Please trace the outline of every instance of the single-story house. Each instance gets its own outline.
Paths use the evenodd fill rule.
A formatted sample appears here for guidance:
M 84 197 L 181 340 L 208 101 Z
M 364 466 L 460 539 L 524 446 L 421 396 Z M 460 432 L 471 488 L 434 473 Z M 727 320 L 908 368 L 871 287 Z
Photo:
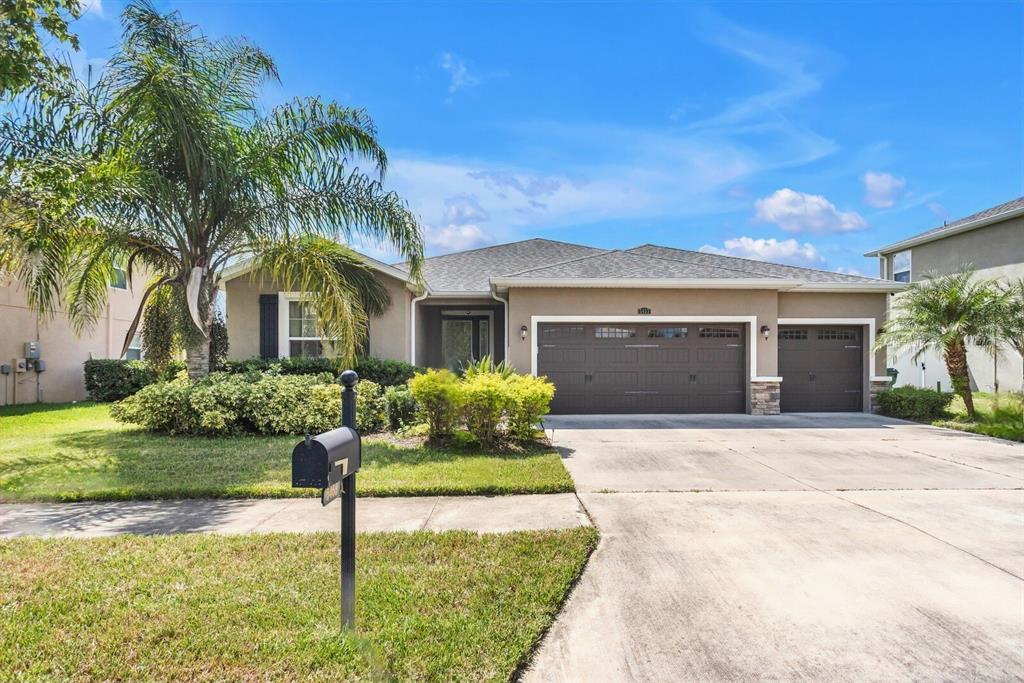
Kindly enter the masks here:
M 879 258 L 881 278 L 905 283 L 918 282 L 928 276 L 956 273 L 968 266 L 974 269 L 977 277 L 1006 282 L 1024 278 L 1024 196 L 1014 199 L 879 248 L 865 255 Z M 974 390 L 993 391 L 999 389 L 1024 390 L 1024 360 L 1006 345 L 995 352 L 973 346 L 968 349 L 971 386 Z M 941 353 L 929 349 L 915 360 L 915 349 L 890 350 L 890 362 L 898 372 L 897 384 L 924 387 L 939 386 L 947 390 L 952 386 Z
M 403 265 L 390 265 L 366 258 L 391 293 L 391 306 L 384 315 L 369 321 L 369 355 L 408 361 L 420 366 L 453 368 L 484 355 L 507 360 L 520 372 L 550 377 L 557 389 L 552 411 L 560 413 L 734 413 L 773 414 L 782 411 L 871 411 L 873 395 L 887 385 L 884 350 L 873 351 L 876 332 L 884 321 L 888 296 L 905 286 L 897 282 L 651 245 L 624 250 L 609 250 L 544 239 L 532 239 L 426 258 L 423 268 L 426 289 L 418 289 Z M 303 293 L 283 291 L 255 276 L 244 262 L 225 272 L 226 311 L 232 358 L 319 354 L 321 346 L 302 303 Z

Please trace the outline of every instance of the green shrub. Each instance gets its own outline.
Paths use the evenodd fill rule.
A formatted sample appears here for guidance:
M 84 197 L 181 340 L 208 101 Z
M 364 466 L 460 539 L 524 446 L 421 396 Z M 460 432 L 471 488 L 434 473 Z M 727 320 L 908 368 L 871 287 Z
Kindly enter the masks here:
M 278 359 L 268 359 L 256 358 L 226 361 L 224 365 L 226 371 L 237 374 L 255 372 L 283 375 L 298 375 L 317 374 L 328 372 L 337 377 L 344 368 L 337 358 L 321 357 L 310 358 L 300 357 L 291 357 Z M 387 360 L 367 357 L 359 359 L 353 368 L 362 380 L 369 381 L 385 387 L 403 384 L 421 369 L 401 361 Z
M 417 403 L 407 385 L 398 385 L 385 388 L 383 395 L 384 407 L 390 429 L 396 431 L 416 423 Z
M 518 442 L 528 442 L 534 438 L 536 428 L 542 417 L 548 413 L 554 396 L 555 386 L 545 377 L 535 377 L 527 375 L 512 375 L 507 380 L 510 392 L 510 399 L 508 411 L 508 430 L 511 437 Z
M 409 388 L 419 407 L 421 417 L 428 425 L 428 434 L 432 439 L 448 435 L 455 429 L 463 403 L 463 394 L 458 377 L 448 370 L 441 370 L 428 370 L 411 378 L 408 383 Z
M 942 418 L 946 415 L 946 411 L 953 399 L 954 394 L 950 392 L 939 392 L 929 389 L 923 389 L 907 386 L 882 391 L 877 397 L 878 408 L 880 413 L 887 416 L 903 419 L 928 422 Z
M 467 429 L 484 446 L 492 445 L 498 440 L 499 432 L 503 417 L 511 404 L 511 387 L 508 379 L 499 374 L 484 372 L 465 379 L 462 387 L 464 403 L 463 413 Z
M 145 386 L 157 381 L 157 375 L 143 361 L 114 359 L 89 359 L 83 363 L 85 387 L 91 400 L 104 402 L 119 400 L 135 393 Z
M 195 382 L 185 377 L 149 385 L 132 396 L 114 404 L 111 409 L 112 416 L 122 422 L 138 424 L 149 430 L 177 434 L 221 435 L 238 433 L 289 434 L 320 433 L 340 426 L 341 388 L 330 374 L 281 376 L 256 373 L 240 374 L 214 373 Z M 357 428 L 362 434 L 382 430 L 385 419 L 380 387 L 373 382 L 360 382 L 357 388 Z

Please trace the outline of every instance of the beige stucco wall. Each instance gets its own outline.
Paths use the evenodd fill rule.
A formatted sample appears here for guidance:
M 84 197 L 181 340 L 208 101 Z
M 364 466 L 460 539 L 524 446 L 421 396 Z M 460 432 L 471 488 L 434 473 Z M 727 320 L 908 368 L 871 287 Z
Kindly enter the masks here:
M 766 340 L 757 332 L 761 325 L 768 325 L 774 329 L 777 316 L 778 294 L 773 290 L 623 289 L 585 289 L 512 288 L 509 295 L 510 360 L 520 372 L 529 372 L 531 368 L 532 340 L 529 333 L 524 341 L 518 332 L 523 324 L 531 329 L 531 316 L 544 315 L 608 316 L 610 320 L 617 316 L 636 316 L 639 307 L 651 308 L 651 316 L 756 316 L 753 334 L 757 341 L 757 376 L 777 376 L 777 344 L 775 334 Z
M 1024 264 L 1024 216 L 994 224 L 916 246 L 911 248 L 911 281 L 918 281 L 928 274 L 942 275 L 960 271 L 962 266 L 970 264 L 977 271 Z M 892 254 L 886 255 L 888 272 L 892 272 Z
M 911 281 L 920 281 L 928 274 L 943 275 L 958 272 L 963 265 L 971 264 L 979 278 L 1005 281 L 1024 278 L 1024 216 L 994 224 L 917 246 L 911 248 Z M 998 383 L 999 389 L 1024 390 L 1024 360 L 1009 347 L 1001 348 L 996 358 L 982 348 L 972 347 L 967 351 L 972 388 L 982 391 L 994 391 Z M 929 350 L 914 360 L 914 349 L 901 349 L 890 352 L 889 363 L 899 371 L 897 385 L 935 387 L 937 382 L 945 390 L 951 386 L 941 353 Z M 889 274 L 892 267 L 892 254 L 886 256 Z
M 229 357 L 233 359 L 245 359 L 259 356 L 259 297 L 263 294 L 276 294 L 281 288 L 271 279 L 243 275 L 227 281 L 224 285 L 229 346 Z M 369 325 L 370 355 L 381 358 L 407 360 L 410 347 L 410 304 L 412 296 L 402 281 L 377 272 L 376 276 L 385 285 L 393 302 L 384 315 L 370 320 Z
M 91 328 L 76 336 L 64 314 L 58 313 L 49 320 L 41 320 L 28 304 L 21 288 L 15 283 L 0 284 L 0 363 L 8 363 L 24 355 L 24 341 L 39 340 L 41 357 L 45 361 L 46 371 L 38 374 L 32 371 L 0 377 L 0 405 L 12 404 L 17 394 L 17 403 L 74 401 L 86 399 L 82 363 L 91 356 L 95 358 L 119 358 L 127 330 L 138 308 L 147 278 L 146 274 L 136 273 L 129 290 L 110 288 L 108 302 L 104 313 Z

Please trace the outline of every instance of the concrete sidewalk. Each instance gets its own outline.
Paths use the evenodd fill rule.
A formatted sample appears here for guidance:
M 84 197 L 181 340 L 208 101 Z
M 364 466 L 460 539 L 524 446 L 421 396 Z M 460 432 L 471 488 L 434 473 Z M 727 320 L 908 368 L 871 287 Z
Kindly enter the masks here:
M 62 536 L 85 537 L 126 534 L 216 533 L 231 534 L 281 532 L 337 531 L 339 526 L 340 502 L 322 508 L 319 499 L 303 499 L 141 501 L 97 503 L 0 504 L 0 537 L 33 536 Z M 432 531 L 465 530 L 483 532 L 569 528 L 591 524 L 574 493 L 545 495 L 383 498 L 360 498 L 357 503 L 357 527 L 360 532 L 428 530 Z

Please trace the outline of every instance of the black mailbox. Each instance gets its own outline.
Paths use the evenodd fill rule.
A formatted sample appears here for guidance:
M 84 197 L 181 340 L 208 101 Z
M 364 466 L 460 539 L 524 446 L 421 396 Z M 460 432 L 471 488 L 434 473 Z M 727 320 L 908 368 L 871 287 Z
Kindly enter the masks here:
M 292 455 L 292 487 L 325 489 L 358 471 L 361 463 L 360 435 L 353 429 L 348 427 L 342 427 L 306 439 L 295 446 Z

